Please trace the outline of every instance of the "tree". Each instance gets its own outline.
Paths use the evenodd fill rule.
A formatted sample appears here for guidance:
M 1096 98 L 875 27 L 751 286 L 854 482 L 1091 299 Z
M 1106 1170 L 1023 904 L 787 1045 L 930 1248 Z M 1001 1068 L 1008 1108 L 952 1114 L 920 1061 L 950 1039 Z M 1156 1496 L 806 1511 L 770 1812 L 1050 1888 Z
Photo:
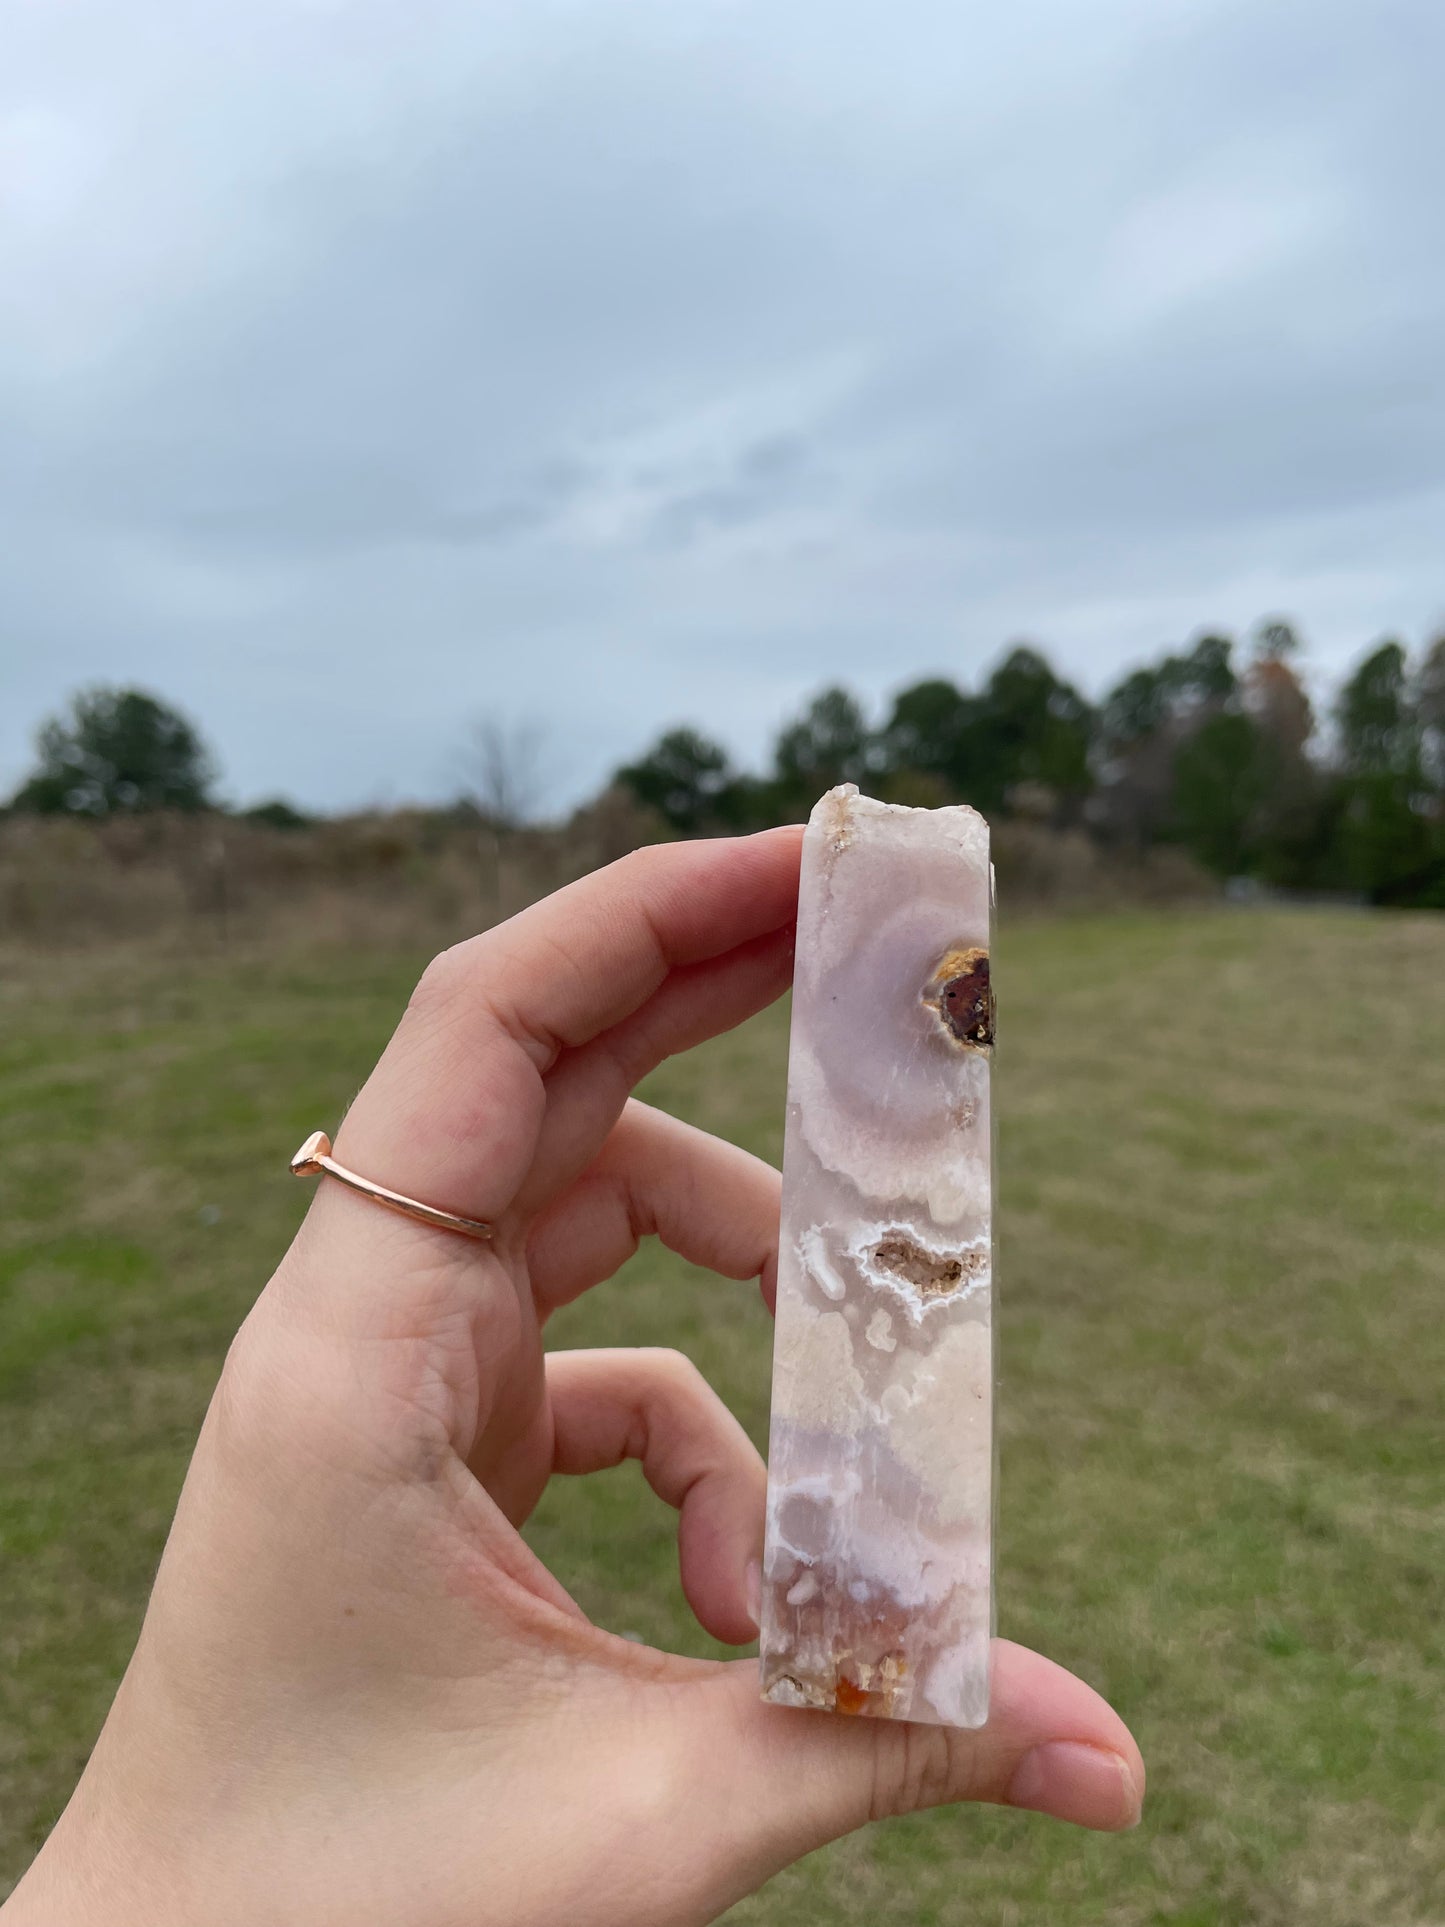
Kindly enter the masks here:
M 66 714 L 47 720 L 36 736 L 38 768 L 14 798 L 14 808 L 41 813 L 71 813 L 99 817 L 161 809 L 195 811 L 210 807 L 214 764 L 197 731 L 183 715 L 144 691 L 97 686 L 75 695 Z
M 820 795 L 839 784 L 851 782 L 864 786 L 878 765 L 878 749 L 857 699 L 843 687 L 833 686 L 820 693 L 796 721 L 782 729 L 775 746 L 774 763 L 780 806 L 785 813 L 806 814 Z
M 1301 758 L 1314 726 L 1310 702 L 1293 668 L 1284 657 L 1260 655 L 1247 669 L 1243 685 L 1244 707 L 1267 736 L 1289 757 Z
M 1232 662 L 1232 641 L 1227 637 L 1212 632 L 1200 635 L 1186 654 L 1166 659 L 1166 674 L 1172 694 L 1174 714 L 1216 713 L 1234 699 L 1238 689 L 1238 680 Z
M 1190 727 L 1230 706 L 1238 693 L 1238 680 L 1232 665 L 1232 644 L 1227 637 L 1205 633 L 1184 654 L 1164 656 L 1158 664 L 1131 672 L 1105 699 L 1100 718 L 1106 747 L 1114 753 L 1125 751 L 1166 729 L 1181 738 Z
M 1416 678 L 1415 705 L 1421 735 L 1422 767 L 1427 780 L 1445 807 L 1445 634 L 1440 634 L 1429 646 Z
M 1268 794 L 1268 769 L 1258 728 L 1248 716 L 1234 711 L 1221 711 L 1209 717 L 1180 744 L 1173 758 L 1173 828 L 1176 835 L 1206 866 L 1222 876 L 1240 875 L 1251 868 L 1259 839 L 1261 810 Z
M 615 781 L 629 790 L 643 806 L 656 811 L 680 835 L 696 835 L 726 815 L 726 798 L 735 781 L 725 749 L 693 729 L 684 726 L 665 733 L 640 760 L 617 770 Z
M 468 800 L 496 831 L 504 835 L 518 830 L 536 816 L 543 798 L 542 752 L 545 734 L 540 724 L 527 719 L 508 721 L 499 717 L 488 717 L 474 724 L 463 760 Z
M 1169 718 L 1169 686 L 1161 666 L 1140 668 L 1129 673 L 1106 695 L 1101 711 L 1101 728 L 1106 749 L 1113 754 L 1124 753 L 1153 736 Z
M 965 695 L 947 679 L 931 678 L 904 689 L 895 697 L 892 712 L 877 741 L 879 767 L 891 779 L 925 774 L 939 779 L 956 795 L 967 794 L 970 759 L 976 748 L 979 707 L 977 699 Z
M 1445 883 L 1445 855 L 1424 816 L 1413 807 L 1398 778 L 1373 771 L 1347 780 L 1338 827 L 1338 867 L 1342 880 L 1377 903 L 1436 902 Z
M 993 669 L 978 698 L 972 755 L 975 771 L 973 800 L 984 810 L 1005 808 L 1010 791 L 1022 785 L 1042 787 L 1055 800 L 1058 815 L 1071 815 L 1091 787 L 1090 751 L 1094 722 L 1093 710 L 1077 690 L 1057 676 L 1048 661 L 1030 646 L 1018 645 Z
M 1230 713 L 1238 703 L 1239 685 L 1232 664 L 1232 644 L 1227 637 L 1206 632 L 1185 653 L 1166 655 L 1159 663 L 1130 672 L 1105 698 L 1100 714 L 1100 749 L 1103 783 L 1097 818 L 1110 829 L 1141 846 L 1168 832 L 1175 805 L 1175 765 L 1181 746 L 1215 717 Z
M 1425 812 L 1422 719 L 1417 711 L 1403 647 L 1393 639 L 1379 644 L 1359 665 L 1342 689 L 1336 707 L 1341 762 L 1345 773 L 1344 803 L 1339 826 L 1340 865 L 1348 882 L 1379 902 L 1417 901 L 1441 885 L 1442 862 Z
M 1297 632 L 1287 619 L 1277 616 L 1264 619 L 1256 628 L 1254 640 L 1257 658 L 1282 662 L 1301 653 L 1301 644 Z
M 1355 776 L 1384 775 L 1408 778 L 1417 774 L 1419 753 L 1418 721 L 1412 704 L 1404 649 L 1398 641 L 1386 640 L 1367 656 L 1342 688 L 1335 711 L 1345 769 Z
M 1287 886 L 1317 886 L 1329 880 L 1321 871 L 1331 839 L 1329 784 L 1307 752 L 1315 724 L 1311 704 L 1291 660 L 1299 645 L 1286 624 L 1265 624 L 1257 631 L 1255 656 L 1245 672 L 1242 689 L 1244 711 L 1257 730 L 1261 783 L 1252 868 L 1269 882 Z M 1276 633 L 1283 629 L 1287 642 Z
M 284 798 L 277 797 L 265 801 L 241 812 L 242 820 L 285 832 L 299 831 L 311 827 L 314 819 L 299 810 Z

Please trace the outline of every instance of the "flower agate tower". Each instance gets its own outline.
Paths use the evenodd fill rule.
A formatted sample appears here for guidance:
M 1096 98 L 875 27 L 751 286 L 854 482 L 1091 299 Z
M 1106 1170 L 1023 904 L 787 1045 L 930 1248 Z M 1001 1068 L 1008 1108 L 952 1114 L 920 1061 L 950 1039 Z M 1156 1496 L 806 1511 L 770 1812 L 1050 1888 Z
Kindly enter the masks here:
M 968 807 L 922 810 L 880 804 L 846 784 L 821 799 L 809 821 L 802 862 L 789 1074 L 760 1651 L 764 1698 L 782 1704 L 973 1728 L 987 1719 L 991 1623 L 992 1389 L 991 877 L 988 824 Z

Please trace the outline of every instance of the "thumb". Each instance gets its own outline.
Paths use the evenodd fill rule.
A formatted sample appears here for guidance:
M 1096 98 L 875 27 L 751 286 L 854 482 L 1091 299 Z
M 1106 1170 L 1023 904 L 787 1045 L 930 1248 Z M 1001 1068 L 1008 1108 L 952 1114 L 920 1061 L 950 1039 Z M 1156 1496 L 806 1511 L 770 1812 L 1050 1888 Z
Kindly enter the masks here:
M 732 1846 L 750 1864 L 737 1868 L 743 1893 L 791 1861 L 868 1821 L 951 1802 L 981 1801 L 1035 1810 L 1097 1830 L 1123 1830 L 1139 1819 L 1145 1774 L 1140 1753 L 1123 1721 L 1093 1689 L 1058 1665 L 1009 1641 L 994 1641 L 990 1721 L 975 1731 L 873 1719 L 852 1719 L 772 1706 L 760 1701 L 755 1661 L 724 1667 L 694 1690 L 715 1695 L 714 1718 L 697 1721 L 698 1781 L 729 1816 Z

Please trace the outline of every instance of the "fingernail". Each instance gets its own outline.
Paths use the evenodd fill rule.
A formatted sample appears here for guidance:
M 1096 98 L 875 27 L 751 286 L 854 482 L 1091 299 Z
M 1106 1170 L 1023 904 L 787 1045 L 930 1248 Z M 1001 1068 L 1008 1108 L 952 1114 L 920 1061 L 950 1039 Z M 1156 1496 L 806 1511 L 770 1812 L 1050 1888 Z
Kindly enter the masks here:
M 746 1608 L 754 1626 L 760 1629 L 761 1623 L 762 1589 L 762 1573 L 760 1561 L 755 1559 L 748 1563 L 745 1573 L 745 1596 Z
M 1128 1763 L 1117 1753 L 1081 1742 L 1054 1741 L 1037 1746 L 1022 1758 L 1012 1777 L 1006 1795 L 1007 1803 L 1018 1808 L 1047 1813 L 1057 1818 L 1095 1829 L 1122 1830 L 1138 1823 L 1141 1807 L 1140 1792 Z

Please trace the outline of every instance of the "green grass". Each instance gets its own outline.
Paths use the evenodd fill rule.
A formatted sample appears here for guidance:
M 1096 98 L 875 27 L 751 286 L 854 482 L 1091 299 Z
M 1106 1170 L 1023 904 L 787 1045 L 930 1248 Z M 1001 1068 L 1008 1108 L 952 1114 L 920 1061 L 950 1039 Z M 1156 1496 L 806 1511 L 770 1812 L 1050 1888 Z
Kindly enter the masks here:
M 1025 926 L 1001 938 L 1002 1458 L 1000 1625 L 1097 1683 L 1132 1721 L 1152 1769 L 1147 1819 L 1132 1836 L 1096 1840 L 1020 1815 L 983 1810 L 897 1821 L 822 1852 L 734 1911 L 735 1923 L 977 1923 L 977 1927 L 1295 1927 L 1425 1927 L 1445 1921 L 1444 1573 L 1445 1569 L 1445 919 L 1212 914 Z M 388 1032 L 420 959 L 352 953 L 171 964 L 97 954 L 56 964 L 7 962 L 0 983 L 0 1890 L 16 1875 L 70 1789 L 127 1655 L 193 1435 L 225 1346 L 305 1205 L 284 1161 L 308 1128 L 336 1117 Z M 693 1652 L 714 1650 L 689 1622 L 672 1571 L 671 1521 L 629 1470 L 552 1488 L 530 1530 L 534 1544 L 603 1623 Z M 760 1439 L 767 1409 L 769 1326 L 755 1295 L 646 1249 L 619 1279 L 558 1318 L 555 1342 L 682 1344 Z M 654 1077 L 648 1096 L 771 1157 L 779 1152 L 785 1031 L 776 1011 Z

